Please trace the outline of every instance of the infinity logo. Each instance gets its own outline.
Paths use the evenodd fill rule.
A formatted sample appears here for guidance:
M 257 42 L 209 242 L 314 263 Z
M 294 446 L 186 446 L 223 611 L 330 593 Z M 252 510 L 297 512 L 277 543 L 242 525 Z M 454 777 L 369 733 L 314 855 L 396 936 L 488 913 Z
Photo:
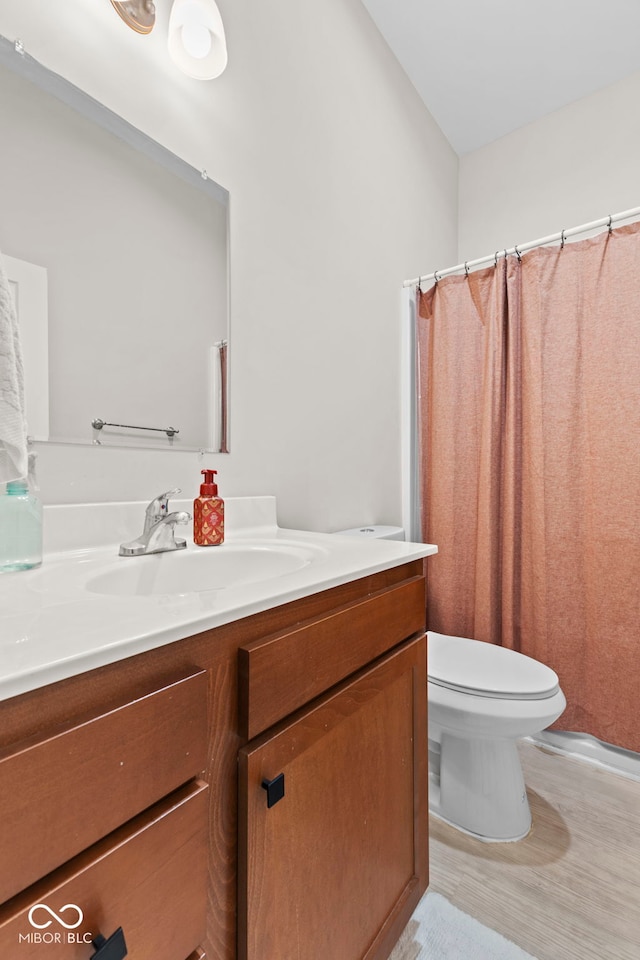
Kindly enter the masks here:
M 45 929 L 51 925 L 53 920 L 49 919 L 42 923 L 37 922 L 32 918 L 36 910 L 42 910 L 46 912 L 62 926 L 69 930 L 77 928 L 83 922 L 83 913 L 80 907 L 72 903 L 67 904 L 60 908 L 59 914 L 57 914 L 47 905 L 43 903 L 38 903 L 31 907 L 28 916 L 29 923 L 34 927 L 38 929 Z M 73 923 L 68 923 L 64 921 L 60 915 L 70 909 L 76 911 L 78 919 Z

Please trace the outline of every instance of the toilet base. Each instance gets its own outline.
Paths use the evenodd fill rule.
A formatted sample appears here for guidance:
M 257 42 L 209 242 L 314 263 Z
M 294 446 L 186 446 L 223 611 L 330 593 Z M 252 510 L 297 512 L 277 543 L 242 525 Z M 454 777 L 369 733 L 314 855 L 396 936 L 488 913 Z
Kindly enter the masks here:
M 438 820 L 479 841 L 486 843 L 504 843 L 515 842 L 525 838 L 530 832 L 531 826 L 522 835 L 504 838 L 500 837 L 488 837 L 471 831 L 466 829 L 459 824 L 451 821 L 441 814 L 439 808 L 439 785 L 434 785 L 430 779 L 429 789 L 431 797 L 436 792 L 436 797 L 434 801 L 429 803 L 429 814 Z
M 438 771 L 435 755 L 431 758 L 429 808 L 433 814 L 451 825 L 485 842 L 505 842 L 521 840 L 531 830 L 531 817 L 522 770 L 515 739 L 465 739 L 443 731 L 440 743 Z

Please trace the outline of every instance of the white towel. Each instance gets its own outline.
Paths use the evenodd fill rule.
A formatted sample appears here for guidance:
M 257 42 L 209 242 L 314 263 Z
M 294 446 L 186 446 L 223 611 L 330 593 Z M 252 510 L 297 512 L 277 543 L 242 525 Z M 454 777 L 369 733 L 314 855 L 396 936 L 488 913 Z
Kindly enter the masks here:
M 28 472 L 27 431 L 24 398 L 24 372 L 17 317 L 9 284 L 0 255 L 0 483 L 26 477 Z

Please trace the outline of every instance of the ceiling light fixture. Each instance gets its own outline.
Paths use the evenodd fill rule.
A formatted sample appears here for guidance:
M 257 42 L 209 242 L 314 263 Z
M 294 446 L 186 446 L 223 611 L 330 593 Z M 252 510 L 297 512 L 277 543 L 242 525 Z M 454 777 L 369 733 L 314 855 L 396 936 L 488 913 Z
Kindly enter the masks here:
M 228 61 L 225 33 L 221 15 L 215 0 L 173 0 L 169 19 L 168 38 L 168 51 L 171 58 L 181 71 L 194 79 L 215 79 L 225 70 Z M 156 15 L 154 3 L 149 0 L 129 0 L 125 2 L 109 1 L 125 23 L 139 34 L 149 34 L 154 27 Z
M 169 21 L 168 44 L 169 55 L 176 65 L 188 76 L 198 79 L 214 79 L 224 71 L 228 59 L 224 28 L 219 10 L 214 0 L 174 0 Z
M 128 26 L 138 33 L 143 34 L 149 34 L 153 28 L 155 21 L 155 8 L 154 3 L 149 0 L 127 0 L 127 2 L 116 2 L 116 0 L 110 0 L 113 6 L 119 15 Z

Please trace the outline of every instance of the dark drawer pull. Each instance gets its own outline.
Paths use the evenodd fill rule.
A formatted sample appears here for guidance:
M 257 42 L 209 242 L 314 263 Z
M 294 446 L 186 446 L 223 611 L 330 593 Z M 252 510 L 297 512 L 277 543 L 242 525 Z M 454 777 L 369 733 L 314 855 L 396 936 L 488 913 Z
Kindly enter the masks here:
M 124 960 L 128 953 L 122 927 L 120 927 L 107 939 L 99 933 L 93 941 L 93 945 L 96 949 L 96 953 L 89 960 Z
M 271 780 L 263 779 L 261 786 L 267 793 L 267 807 L 270 808 L 283 798 L 285 793 L 285 786 L 284 773 L 281 773 Z

